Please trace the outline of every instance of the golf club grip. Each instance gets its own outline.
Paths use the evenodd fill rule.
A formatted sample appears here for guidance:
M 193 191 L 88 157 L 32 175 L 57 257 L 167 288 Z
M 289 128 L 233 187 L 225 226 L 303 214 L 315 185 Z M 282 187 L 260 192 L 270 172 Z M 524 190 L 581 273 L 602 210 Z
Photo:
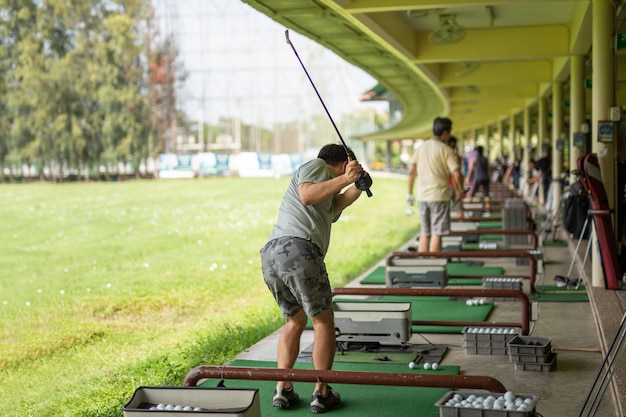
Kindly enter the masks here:
M 372 197 L 373 195 L 369 187 L 365 190 L 363 190 L 361 191 L 365 191 L 368 197 Z M 350 161 L 350 158 L 347 147 L 344 142 L 344 147 L 346 150 L 347 155 L 348 153 L 348 161 Z M 357 179 L 360 179 L 363 173 L 367 173 L 364 171 L 363 171 L 359 174 L 359 178 Z M 369 173 L 366 174 L 369 175 Z
M 350 161 L 350 154 L 348 148 L 346 144 L 340 136 L 341 141 L 348 156 L 348 161 Z M 370 189 L 369 188 L 363 191 L 367 192 L 366 193 L 368 197 L 372 197 L 373 195 Z M 359 177 L 360 179 L 360 176 Z

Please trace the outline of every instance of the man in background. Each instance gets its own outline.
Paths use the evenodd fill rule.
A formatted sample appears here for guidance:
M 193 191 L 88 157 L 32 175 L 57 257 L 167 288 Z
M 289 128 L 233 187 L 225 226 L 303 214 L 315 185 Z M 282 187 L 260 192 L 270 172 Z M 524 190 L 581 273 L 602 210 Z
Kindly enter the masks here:
M 455 213 L 460 218 L 464 216 L 463 211 L 463 207 L 462 200 L 456 199 L 456 190 L 454 184 L 454 175 L 450 175 L 449 180 L 449 185 L 451 194 L 451 198 L 452 206 L 451 211 Z M 458 148 L 458 139 L 454 136 L 451 135 L 447 140 L 447 144 L 453 149 L 460 167 L 461 167 L 461 174 L 463 177 L 462 167 L 463 159 L 459 153 Z
M 552 163 L 551 148 L 548 146 L 546 149 L 546 153 L 543 157 L 536 161 L 535 167 L 539 172 L 542 187 L 543 195 L 543 201 L 547 200 L 552 180 Z
M 410 206 L 415 204 L 415 198 L 413 194 L 414 185 L 417 181 L 417 196 L 421 225 L 421 229 L 418 247 L 418 252 L 440 252 L 442 245 L 442 236 L 450 233 L 450 192 L 449 181 L 451 174 L 457 202 L 464 197 L 463 181 L 458 160 L 454 150 L 446 143 L 451 134 L 452 122 L 449 118 L 438 117 L 433 120 L 433 137 L 417 148 L 410 161 L 407 202 Z

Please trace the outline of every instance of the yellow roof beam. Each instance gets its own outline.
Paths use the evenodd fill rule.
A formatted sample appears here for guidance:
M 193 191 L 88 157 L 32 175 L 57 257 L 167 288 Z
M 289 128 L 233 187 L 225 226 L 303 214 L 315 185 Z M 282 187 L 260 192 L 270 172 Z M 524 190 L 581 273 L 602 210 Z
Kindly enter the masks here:
M 448 0 L 444 2 L 432 0 L 352 0 L 350 1 L 345 1 L 345 9 L 351 13 L 373 13 L 397 11 L 443 8 L 447 8 L 471 6 L 497 6 L 499 5 L 518 2 L 518 0 L 492 0 L 488 1 L 466 0 Z M 539 2 L 543 0 L 535 0 Z
M 459 66 L 449 65 L 444 65 L 438 82 L 441 87 L 448 87 L 460 85 L 474 85 L 476 86 L 485 85 L 524 84 L 531 83 L 550 82 L 552 79 L 552 63 L 548 60 L 538 61 L 501 62 L 483 63 L 474 71 L 463 76 L 455 76 Z
M 486 102 L 475 103 L 459 101 L 455 101 L 451 103 L 451 113 L 478 113 L 484 116 L 488 114 L 497 114 L 501 113 L 503 108 L 507 107 L 520 107 L 525 105 L 525 98 L 518 98 L 516 99 L 503 99 Z M 485 119 L 489 119 L 489 117 L 485 117 Z
M 549 58 L 569 55 L 569 29 L 563 25 L 548 26 L 507 28 L 483 30 L 477 29 L 467 30 L 465 37 L 460 42 L 446 45 L 435 45 L 428 41 L 429 32 L 425 31 L 415 32 L 416 42 L 408 41 L 404 46 L 417 45 L 411 50 L 416 63 L 480 61 L 536 59 L 544 57 Z M 488 49 L 484 45 L 489 45 Z
M 503 98 L 517 98 L 530 97 L 538 94 L 537 88 L 537 84 L 517 84 L 504 86 L 499 85 L 493 86 L 484 86 L 471 88 L 461 87 L 453 87 L 448 90 L 450 101 L 465 100 L 473 100 L 480 99 L 481 101 L 486 100 L 499 100 Z

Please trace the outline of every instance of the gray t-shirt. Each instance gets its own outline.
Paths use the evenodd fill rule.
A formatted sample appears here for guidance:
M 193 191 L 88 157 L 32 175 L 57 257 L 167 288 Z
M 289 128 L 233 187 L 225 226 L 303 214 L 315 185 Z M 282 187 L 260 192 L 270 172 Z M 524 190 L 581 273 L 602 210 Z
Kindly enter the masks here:
M 300 166 L 291 179 L 279 209 L 278 218 L 269 238 L 271 240 L 282 237 L 299 237 L 310 241 L 319 247 L 324 256 L 329 248 L 331 224 L 339 218 L 333 216 L 333 196 L 317 204 L 305 206 L 300 202 L 298 187 L 300 183 L 319 183 L 331 179 L 332 175 L 324 160 L 317 158 Z

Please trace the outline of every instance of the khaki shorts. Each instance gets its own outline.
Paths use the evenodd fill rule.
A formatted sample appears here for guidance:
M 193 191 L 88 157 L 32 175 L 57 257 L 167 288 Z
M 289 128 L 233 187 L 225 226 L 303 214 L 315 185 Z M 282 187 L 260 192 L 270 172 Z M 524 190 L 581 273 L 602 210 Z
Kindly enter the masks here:
M 426 236 L 434 235 L 439 236 L 448 235 L 450 232 L 450 201 L 438 201 L 436 202 L 420 202 L 418 203 L 421 225 L 421 235 Z
M 268 242 L 260 252 L 262 264 L 262 271 L 264 280 L 275 299 L 284 317 L 292 317 L 303 308 L 307 316 L 314 317 L 331 308 L 332 304 L 332 292 L 324 260 L 320 250 L 316 245 L 305 239 L 290 237 L 283 237 Z

